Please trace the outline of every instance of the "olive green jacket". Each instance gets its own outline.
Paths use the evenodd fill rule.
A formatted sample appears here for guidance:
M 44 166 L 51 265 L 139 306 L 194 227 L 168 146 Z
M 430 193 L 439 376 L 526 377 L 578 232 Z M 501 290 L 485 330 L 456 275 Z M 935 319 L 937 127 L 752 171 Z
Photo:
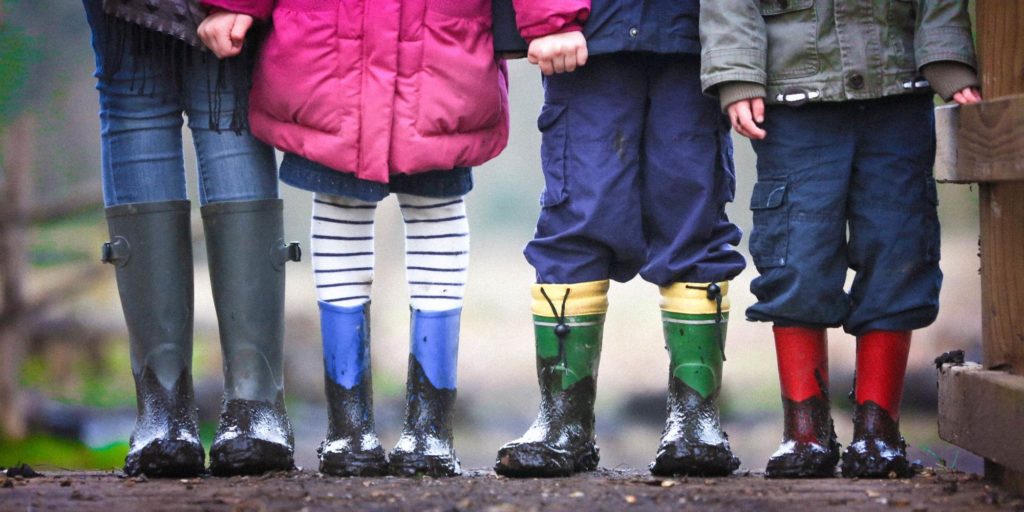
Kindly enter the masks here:
M 768 103 L 794 104 L 809 101 L 838 101 L 868 99 L 927 90 L 928 82 L 921 78 L 921 68 L 930 63 L 951 62 L 977 69 L 966 0 L 701 0 L 700 31 L 702 46 L 702 87 L 708 94 L 715 94 L 718 86 L 728 82 L 745 82 L 765 88 Z

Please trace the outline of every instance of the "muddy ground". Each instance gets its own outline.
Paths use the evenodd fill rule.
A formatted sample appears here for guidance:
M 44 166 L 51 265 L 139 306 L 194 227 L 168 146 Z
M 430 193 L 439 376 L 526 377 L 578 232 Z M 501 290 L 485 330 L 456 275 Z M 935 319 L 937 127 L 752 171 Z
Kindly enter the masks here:
M 124 477 L 121 473 L 81 472 L 50 473 L 45 478 L 0 480 L 0 510 L 71 510 L 82 511 L 139 510 L 287 511 L 332 509 L 443 511 L 466 510 L 510 511 L 549 510 L 557 511 L 608 510 L 855 510 L 1024 510 L 1024 501 L 994 487 L 974 475 L 927 469 L 920 475 L 908 480 L 766 480 L 758 473 L 715 479 L 692 478 L 662 479 L 634 469 L 602 470 L 595 473 L 571 478 L 542 480 L 533 479 L 517 480 L 497 477 L 490 471 L 468 471 L 464 476 L 450 479 L 362 478 L 330 478 L 308 470 L 253 477 L 177 479 L 163 480 Z

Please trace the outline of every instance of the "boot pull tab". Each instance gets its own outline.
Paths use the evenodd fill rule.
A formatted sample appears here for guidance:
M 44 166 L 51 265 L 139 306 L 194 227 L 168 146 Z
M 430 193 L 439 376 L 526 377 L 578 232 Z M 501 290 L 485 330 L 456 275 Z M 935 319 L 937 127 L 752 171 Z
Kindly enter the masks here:
M 714 300 L 716 304 L 715 326 L 723 361 L 727 360 L 725 353 L 725 341 L 721 325 L 723 321 L 722 309 L 723 295 L 720 287 L 717 283 L 713 282 L 704 287 L 687 285 L 687 289 L 703 289 L 707 291 L 707 300 Z
M 560 363 L 557 368 L 563 370 L 567 370 L 564 342 L 566 337 L 570 334 L 571 328 L 566 324 L 565 313 L 565 306 L 571 289 L 567 288 L 563 297 L 560 314 L 553 303 L 542 286 L 540 291 L 548 303 L 556 320 L 556 325 L 554 328 L 554 332 L 558 340 L 559 356 Z
M 120 267 L 124 266 L 128 261 L 130 257 L 130 246 L 127 240 L 119 236 L 115 236 L 112 241 L 103 243 L 101 247 L 101 262 L 114 265 Z
M 295 241 L 287 243 L 279 239 L 272 250 L 272 263 L 276 269 L 281 269 L 286 262 L 301 262 L 302 252 L 300 243 Z

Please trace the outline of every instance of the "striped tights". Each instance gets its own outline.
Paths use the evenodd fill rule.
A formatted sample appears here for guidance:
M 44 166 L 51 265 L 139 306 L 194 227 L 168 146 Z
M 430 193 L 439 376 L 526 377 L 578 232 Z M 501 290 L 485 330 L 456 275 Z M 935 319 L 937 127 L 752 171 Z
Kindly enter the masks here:
M 462 197 L 434 198 L 403 194 L 397 195 L 405 225 L 406 267 L 410 293 L 410 304 L 415 309 L 427 311 L 446 311 L 462 306 L 469 255 L 469 226 Z M 359 306 L 369 301 L 374 269 L 374 217 L 376 203 L 344 197 L 318 193 L 314 197 L 311 241 L 312 257 L 318 300 L 343 307 Z

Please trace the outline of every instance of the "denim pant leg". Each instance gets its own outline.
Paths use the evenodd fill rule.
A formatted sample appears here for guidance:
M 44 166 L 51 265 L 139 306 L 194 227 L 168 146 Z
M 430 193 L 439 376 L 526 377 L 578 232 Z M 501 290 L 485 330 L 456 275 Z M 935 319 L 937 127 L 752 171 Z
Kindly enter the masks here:
M 846 241 L 847 194 L 856 142 L 847 111 L 841 104 L 815 104 L 801 107 L 772 106 L 767 109 L 764 126 L 768 134 L 764 140 L 752 142 L 757 155 L 758 178 L 751 201 L 754 225 L 750 238 L 750 253 L 760 275 L 751 283 L 751 290 L 759 301 L 746 310 L 747 319 L 792 326 L 831 327 L 842 325 L 850 312 L 850 300 L 843 289 L 848 265 Z
M 273 148 L 256 139 L 247 129 L 237 133 L 231 129 L 231 111 L 235 104 L 234 83 L 247 77 L 232 76 L 231 72 L 241 68 L 233 66 L 218 67 L 218 60 L 209 53 L 201 53 L 197 50 L 185 75 L 188 92 L 185 106 L 197 156 L 199 183 L 199 195 L 201 204 L 224 201 L 238 201 L 278 198 L 277 171 Z M 224 75 L 219 77 L 223 87 L 214 92 L 208 77 L 217 77 L 218 71 Z M 215 104 L 221 105 L 221 112 L 216 112 Z M 215 126 L 211 126 L 212 115 L 216 121 Z
M 534 237 L 524 251 L 526 258 L 535 269 L 538 283 L 574 283 L 608 279 L 627 281 L 637 274 L 646 257 L 641 212 L 639 161 L 647 89 L 643 63 L 631 55 L 606 55 L 596 57 L 574 72 L 545 77 L 545 103 L 538 122 L 542 135 L 542 161 L 546 187 L 541 199 L 542 208 Z
M 912 95 L 865 102 L 858 108 L 858 148 L 849 195 L 850 265 L 857 273 L 850 292 L 853 306 L 844 328 L 855 336 L 874 330 L 913 330 L 932 324 L 937 314 L 942 275 L 939 265 L 939 228 L 935 184 L 932 174 L 934 155 L 934 129 L 933 106 L 930 95 Z
M 642 207 L 647 246 L 647 260 L 640 273 L 644 279 L 660 286 L 666 286 L 674 282 L 714 282 L 732 279 L 745 268 L 745 260 L 734 248 L 740 242 L 741 232 L 726 216 L 725 205 L 734 198 L 735 176 L 728 119 L 721 114 L 717 101 L 702 94 L 699 79 L 699 58 L 695 56 L 671 56 L 653 60 L 650 69 L 650 99 L 643 138 L 642 173 Z
M 104 202 L 107 207 L 128 203 L 175 200 L 187 199 L 182 152 L 181 128 L 183 123 L 181 98 L 171 83 L 169 71 L 158 66 L 135 66 L 130 53 L 126 52 L 122 64 L 116 73 L 104 74 L 97 69 L 101 128 L 101 155 Z M 100 0 L 85 0 L 83 3 L 92 32 L 94 48 L 98 69 L 102 62 L 106 38 L 103 13 Z M 146 89 L 144 95 L 140 89 L 144 84 Z

